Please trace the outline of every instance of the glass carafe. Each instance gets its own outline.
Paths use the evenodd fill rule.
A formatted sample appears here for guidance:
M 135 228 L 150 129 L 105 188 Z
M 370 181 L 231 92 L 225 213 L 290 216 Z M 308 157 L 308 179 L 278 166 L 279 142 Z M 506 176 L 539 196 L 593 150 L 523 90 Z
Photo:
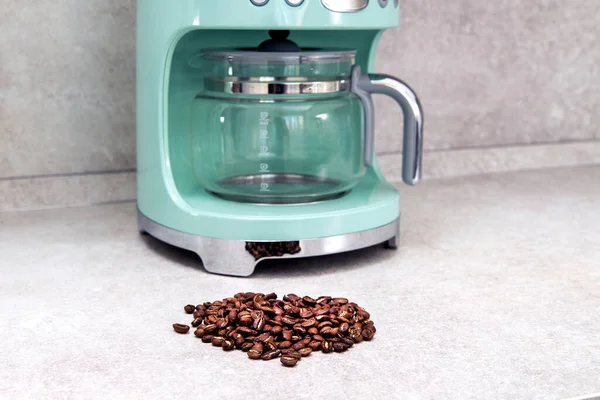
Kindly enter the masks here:
M 340 197 L 347 193 L 359 182 L 372 158 L 372 103 L 367 93 L 358 87 L 358 74 L 353 88 L 354 51 L 278 53 L 210 51 L 197 56 L 192 63 L 204 77 L 203 86 L 195 98 L 192 115 L 191 145 L 194 173 L 201 185 L 208 191 L 221 197 L 235 201 L 274 204 L 289 204 L 319 201 Z

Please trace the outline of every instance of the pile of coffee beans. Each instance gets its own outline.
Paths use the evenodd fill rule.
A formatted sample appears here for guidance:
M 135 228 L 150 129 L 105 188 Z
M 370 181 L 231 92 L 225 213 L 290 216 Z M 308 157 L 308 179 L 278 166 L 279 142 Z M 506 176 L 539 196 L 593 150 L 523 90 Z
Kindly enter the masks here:
M 374 324 L 366 310 L 345 298 L 333 298 L 329 296 L 322 296 L 315 299 L 308 296 L 301 297 L 294 294 L 288 294 L 280 301 L 275 293 L 266 294 L 258 293 L 239 293 L 232 297 L 217 301 L 194 305 L 186 305 L 183 310 L 188 314 L 193 314 L 191 325 L 195 330 L 193 334 L 205 343 L 209 343 L 226 351 L 237 349 L 247 353 L 249 359 L 271 360 L 279 358 L 283 366 L 294 367 L 302 357 L 307 357 L 314 351 L 320 351 L 324 353 L 344 352 L 355 344 L 372 339 L 376 331 Z M 172 328 L 178 333 L 183 334 L 190 332 L 190 325 L 175 323 Z

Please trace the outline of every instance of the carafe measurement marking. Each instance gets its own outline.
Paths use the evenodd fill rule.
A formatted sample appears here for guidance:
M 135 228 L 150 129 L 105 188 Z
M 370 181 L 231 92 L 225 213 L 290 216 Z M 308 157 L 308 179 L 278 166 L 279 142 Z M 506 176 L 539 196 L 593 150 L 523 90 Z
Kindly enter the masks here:
M 269 149 L 268 143 L 269 135 L 269 116 L 268 112 L 260 112 L 259 121 L 259 159 L 264 159 L 268 157 Z M 259 173 L 269 173 L 269 164 L 266 162 L 261 162 L 259 165 Z M 266 192 L 270 191 L 270 187 L 269 183 L 261 183 L 260 188 L 260 192 Z

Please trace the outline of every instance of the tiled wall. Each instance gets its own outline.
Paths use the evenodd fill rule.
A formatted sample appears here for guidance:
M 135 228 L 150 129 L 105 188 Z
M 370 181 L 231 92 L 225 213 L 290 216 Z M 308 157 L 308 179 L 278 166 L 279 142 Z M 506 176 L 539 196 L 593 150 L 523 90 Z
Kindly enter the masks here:
M 378 54 L 377 71 L 392 74 L 406 80 L 419 94 L 426 110 L 425 168 L 426 177 L 508 170 L 527 167 L 600 163 L 600 71 L 600 2 L 585 0 L 479 1 L 406 0 L 403 4 L 402 27 L 385 33 Z M 61 206 L 132 199 L 135 195 L 134 180 L 135 158 L 134 90 L 135 68 L 135 0 L 60 0 L 53 2 L 30 0 L 5 0 L 0 15 L 0 159 L 0 211 Z M 401 113 L 389 99 L 378 99 L 377 147 L 386 170 L 395 171 L 401 148 Z

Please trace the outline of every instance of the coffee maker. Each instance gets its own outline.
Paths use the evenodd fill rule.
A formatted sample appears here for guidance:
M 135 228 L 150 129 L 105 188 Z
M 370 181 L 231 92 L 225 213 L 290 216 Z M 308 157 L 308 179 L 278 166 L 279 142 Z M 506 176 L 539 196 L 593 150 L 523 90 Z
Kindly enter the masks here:
M 137 177 L 139 230 L 172 245 L 197 252 L 208 272 L 236 276 L 250 276 L 259 262 L 266 259 L 308 257 L 349 251 L 379 244 L 398 247 L 400 220 L 400 193 L 382 176 L 374 150 L 374 112 L 371 94 L 384 94 L 395 99 L 403 113 L 403 182 L 414 186 L 421 177 L 423 114 L 417 95 L 403 82 L 390 76 L 372 73 L 377 45 L 384 30 L 399 26 L 399 0 L 177 0 L 137 0 Z

